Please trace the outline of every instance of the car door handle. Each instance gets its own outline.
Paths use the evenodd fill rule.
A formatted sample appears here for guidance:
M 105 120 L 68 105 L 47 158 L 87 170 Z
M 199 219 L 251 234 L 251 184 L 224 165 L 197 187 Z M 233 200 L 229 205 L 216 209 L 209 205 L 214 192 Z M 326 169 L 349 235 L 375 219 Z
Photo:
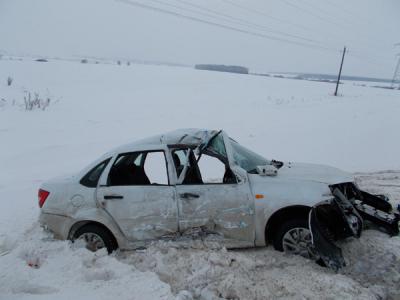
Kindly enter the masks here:
M 201 197 L 197 194 L 189 193 L 184 193 L 180 194 L 180 197 L 186 199 L 197 198 Z
M 107 200 L 119 199 L 123 199 L 124 197 L 121 195 L 104 195 L 104 199 Z

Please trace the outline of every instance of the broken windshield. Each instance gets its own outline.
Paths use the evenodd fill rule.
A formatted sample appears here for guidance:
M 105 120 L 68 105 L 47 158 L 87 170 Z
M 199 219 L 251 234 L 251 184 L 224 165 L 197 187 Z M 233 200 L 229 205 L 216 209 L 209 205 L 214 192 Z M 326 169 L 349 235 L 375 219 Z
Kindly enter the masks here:
M 271 163 L 270 161 L 248 149 L 231 139 L 230 138 L 233 151 L 233 158 L 235 163 L 242 168 L 248 172 L 252 173 L 256 171 L 257 166 L 266 165 Z

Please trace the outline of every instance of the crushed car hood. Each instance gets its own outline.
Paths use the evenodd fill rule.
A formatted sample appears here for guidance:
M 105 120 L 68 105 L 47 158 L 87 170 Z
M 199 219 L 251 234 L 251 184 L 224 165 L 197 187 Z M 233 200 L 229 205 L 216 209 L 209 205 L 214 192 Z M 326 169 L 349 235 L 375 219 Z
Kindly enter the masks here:
M 323 165 L 303 163 L 298 163 L 286 162 L 284 166 L 279 169 L 277 177 L 281 179 L 313 181 L 323 183 L 330 184 L 334 184 L 344 182 L 351 182 L 354 180 L 352 175 L 339 169 L 332 167 Z

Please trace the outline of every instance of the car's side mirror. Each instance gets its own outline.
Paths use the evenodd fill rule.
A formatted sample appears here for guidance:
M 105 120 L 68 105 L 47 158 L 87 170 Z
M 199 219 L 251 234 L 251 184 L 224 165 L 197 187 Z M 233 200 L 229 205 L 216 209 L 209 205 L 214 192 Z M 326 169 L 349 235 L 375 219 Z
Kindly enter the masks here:
M 257 173 L 262 176 L 276 176 L 278 174 L 278 170 L 275 166 L 271 165 L 264 165 L 262 166 L 257 166 Z

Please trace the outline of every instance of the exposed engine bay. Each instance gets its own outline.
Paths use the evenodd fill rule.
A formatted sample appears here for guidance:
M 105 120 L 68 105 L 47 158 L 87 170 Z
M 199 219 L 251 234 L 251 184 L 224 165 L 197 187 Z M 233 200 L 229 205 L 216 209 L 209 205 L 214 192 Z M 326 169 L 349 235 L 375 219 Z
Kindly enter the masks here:
M 386 196 L 382 195 L 374 195 L 361 190 L 352 182 L 329 185 L 334 197 L 330 201 L 326 201 L 313 207 L 309 215 L 309 225 L 312 236 L 312 241 L 315 248 L 319 255 L 321 263 L 334 270 L 337 270 L 345 266 L 345 261 L 340 248 L 335 243 L 335 241 L 349 237 L 353 237 L 360 238 L 363 228 L 373 228 L 384 232 L 392 236 L 399 235 L 399 230 L 400 212 L 399 208 L 394 209 Z

